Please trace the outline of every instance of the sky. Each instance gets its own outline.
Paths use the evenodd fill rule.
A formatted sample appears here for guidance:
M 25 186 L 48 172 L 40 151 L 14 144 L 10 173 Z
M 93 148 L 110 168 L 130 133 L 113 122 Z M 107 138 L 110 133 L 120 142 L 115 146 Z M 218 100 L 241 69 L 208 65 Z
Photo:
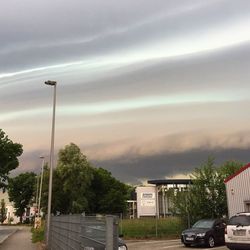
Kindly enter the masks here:
M 9 0 L 1 4 L 0 17 L 0 126 L 12 141 L 22 143 L 24 151 L 17 172 L 32 171 L 39 172 L 41 168 L 40 154 L 48 158 L 50 147 L 53 93 L 53 88 L 44 84 L 48 79 L 57 81 L 56 125 L 55 144 L 56 152 L 71 142 L 77 144 L 93 165 L 107 169 L 118 179 L 126 183 L 139 184 L 150 179 L 174 178 L 189 174 L 206 161 L 209 156 L 213 156 L 217 165 L 229 160 L 237 160 L 245 163 L 249 162 L 250 138 L 250 31 L 250 1 L 242 0 L 128 0 L 124 1 L 110 0 L 74 0 L 70 1 L 52 0 Z

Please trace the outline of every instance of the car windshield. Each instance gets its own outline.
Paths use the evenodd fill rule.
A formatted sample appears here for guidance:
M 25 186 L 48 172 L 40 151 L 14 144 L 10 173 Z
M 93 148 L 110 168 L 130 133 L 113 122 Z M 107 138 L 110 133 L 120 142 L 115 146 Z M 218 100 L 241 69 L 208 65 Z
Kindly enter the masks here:
M 193 226 L 193 228 L 212 228 L 214 223 L 214 221 L 212 220 L 200 220 L 196 222 Z
M 238 215 L 240 216 L 235 216 L 230 219 L 228 224 L 231 225 L 236 225 L 249 226 L 250 224 L 250 216 L 244 215 Z

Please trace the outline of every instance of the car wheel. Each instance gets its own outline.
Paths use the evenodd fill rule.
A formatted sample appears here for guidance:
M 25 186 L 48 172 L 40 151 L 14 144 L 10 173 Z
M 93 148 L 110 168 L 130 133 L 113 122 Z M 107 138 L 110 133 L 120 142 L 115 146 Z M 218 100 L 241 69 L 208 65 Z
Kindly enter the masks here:
M 213 248 L 215 245 L 215 241 L 213 236 L 209 236 L 208 241 L 207 243 L 208 247 Z
M 192 245 L 190 244 L 184 243 L 185 247 L 190 247 Z
M 119 250 L 127 250 L 127 246 L 125 245 L 121 245 L 123 246 L 119 246 L 118 249 Z

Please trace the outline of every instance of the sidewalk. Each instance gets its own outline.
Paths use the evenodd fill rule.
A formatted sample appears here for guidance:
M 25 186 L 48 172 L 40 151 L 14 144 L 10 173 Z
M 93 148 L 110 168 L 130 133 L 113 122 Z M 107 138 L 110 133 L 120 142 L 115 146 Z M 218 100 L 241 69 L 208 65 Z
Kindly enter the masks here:
M 37 250 L 39 249 L 37 245 L 33 243 L 32 243 L 31 239 L 32 235 L 31 237 L 30 227 L 19 227 L 17 231 L 13 234 L 8 237 L 1 245 L 0 243 L 0 250 Z

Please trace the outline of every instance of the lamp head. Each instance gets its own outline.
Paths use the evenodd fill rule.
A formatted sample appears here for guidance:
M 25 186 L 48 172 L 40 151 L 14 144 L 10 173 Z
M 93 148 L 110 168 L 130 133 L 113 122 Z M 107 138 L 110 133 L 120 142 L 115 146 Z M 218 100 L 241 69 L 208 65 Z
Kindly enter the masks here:
M 45 81 L 46 86 L 47 85 L 54 86 L 58 83 L 55 81 L 47 80 L 49 81 Z

